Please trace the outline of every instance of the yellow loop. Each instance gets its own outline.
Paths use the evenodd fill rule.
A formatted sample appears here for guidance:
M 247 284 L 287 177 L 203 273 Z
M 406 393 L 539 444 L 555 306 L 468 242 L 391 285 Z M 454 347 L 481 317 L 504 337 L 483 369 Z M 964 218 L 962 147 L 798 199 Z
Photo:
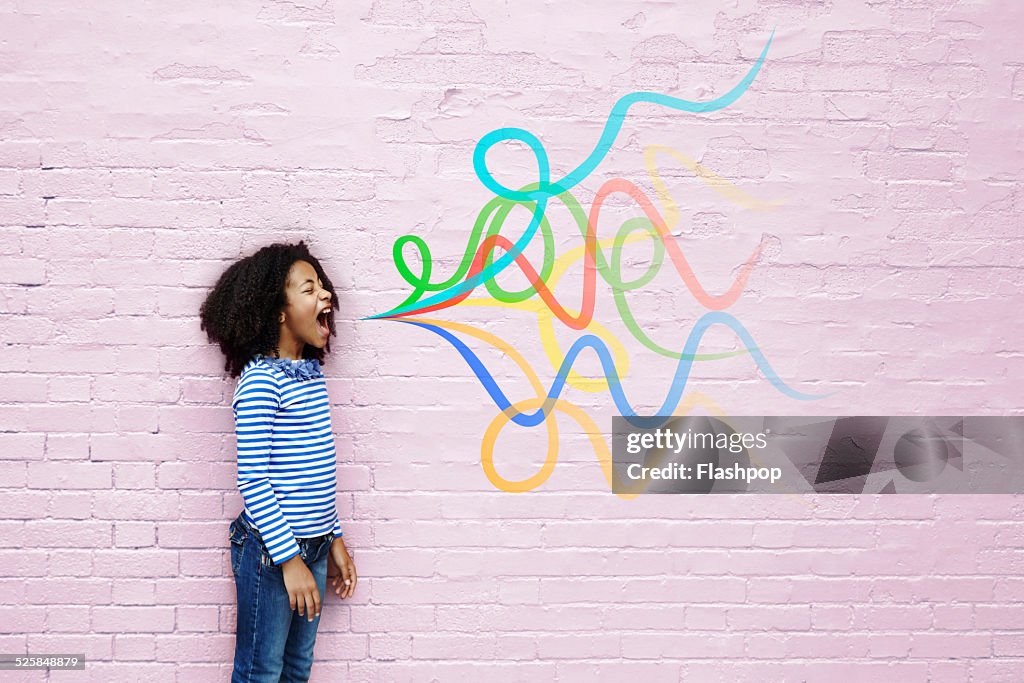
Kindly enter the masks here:
M 523 480 L 514 481 L 503 478 L 497 472 L 493 462 L 494 446 L 501 430 L 511 419 L 509 411 L 513 410 L 523 412 L 540 408 L 545 402 L 544 396 L 515 402 L 508 411 L 499 412 L 486 429 L 481 446 L 481 464 L 485 474 L 491 483 L 500 490 L 517 493 L 532 490 L 546 481 L 554 470 L 557 460 L 559 444 L 559 436 L 554 411 L 548 413 L 544 421 L 548 432 L 548 448 L 544 464 L 534 475 Z
M 559 399 L 549 404 L 550 410 L 545 421 L 548 425 L 548 449 L 543 466 L 533 475 L 523 480 L 513 481 L 501 477 L 496 471 L 494 464 L 494 450 L 499 433 L 511 420 L 512 411 L 524 412 L 545 406 L 546 397 L 541 396 L 517 402 L 508 410 L 500 412 L 487 427 L 481 446 L 481 463 L 488 480 L 499 490 L 518 493 L 532 490 L 547 481 L 556 466 L 559 446 L 558 431 L 555 425 L 555 412 L 565 413 L 574 420 L 588 437 L 610 489 L 615 489 L 612 453 L 599 428 L 585 411 L 570 401 Z M 698 406 L 706 409 L 712 415 L 725 416 L 719 404 L 700 392 L 692 392 L 686 395 L 674 414 L 678 416 L 686 415 L 691 409 Z M 615 492 L 617 496 L 625 500 L 631 500 L 642 493 L 642 484 L 635 483 L 631 486 L 624 486 L 629 491 L 630 487 L 636 492 Z

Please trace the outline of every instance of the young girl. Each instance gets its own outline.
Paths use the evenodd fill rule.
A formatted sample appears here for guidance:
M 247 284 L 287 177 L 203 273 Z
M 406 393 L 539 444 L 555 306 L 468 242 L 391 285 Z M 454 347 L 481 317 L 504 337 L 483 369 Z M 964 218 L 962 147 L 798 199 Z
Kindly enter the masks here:
M 245 507 L 229 527 L 231 561 L 238 602 L 233 682 L 308 681 L 330 557 L 340 572 L 331 583 L 339 597 L 350 598 L 356 586 L 356 569 L 343 541 L 335 504 L 336 460 L 328 397 L 321 365 L 333 331 L 334 288 L 319 263 L 302 240 L 297 244 L 272 244 L 231 265 L 221 276 L 200 309 L 201 327 L 212 341 L 218 343 L 226 358 L 225 370 L 239 379 L 232 403 L 236 429 L 238 460 L 237 482 Z

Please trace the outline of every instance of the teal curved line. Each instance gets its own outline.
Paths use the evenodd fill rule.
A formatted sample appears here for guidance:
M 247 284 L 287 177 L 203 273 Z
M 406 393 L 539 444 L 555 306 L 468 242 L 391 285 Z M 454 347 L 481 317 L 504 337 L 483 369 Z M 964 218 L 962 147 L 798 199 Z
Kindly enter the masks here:
M 550 182 L 550 161 L 542 142 L 533 134 L 523 128 L 500 128 L 487 133 L 478 142 L 474 151 L 473 164 L 477 176 L 486 187 L 499 196 L 520 201 L 537 201 L 530 224 L 511 249 L 477 274 L 448 289 L 418 301 L 399 306 L 383 313 L 366 316 L 363 320 L 383 318 L 413 311 L 446 301 L 476 287 L 495 276 L 511 264 L 533 239 L 544 215 L 548 199 L 572 188 L 593 172 L 610 149 L 620 131 L 629 109 L 633 104 L 647 102 L 686 112 L 701 113 L 723 109 L 737 100 L 749 87 L 757 75 L 765 59 L 774 35 L 774 28 L 756 62 L 741 81 L 724 95 L 706 102 L 695 102 L 651 92 L 635 92 L 624 96 L 615 103 L 595 148 L 579 166 L 557 182 Z M 538 165 L 538 190 L 518 191 L 506 187 L 494 179 L 486 164 L 486 152 L 498 142 L 516 140 L 526 143 L 533 153 Z

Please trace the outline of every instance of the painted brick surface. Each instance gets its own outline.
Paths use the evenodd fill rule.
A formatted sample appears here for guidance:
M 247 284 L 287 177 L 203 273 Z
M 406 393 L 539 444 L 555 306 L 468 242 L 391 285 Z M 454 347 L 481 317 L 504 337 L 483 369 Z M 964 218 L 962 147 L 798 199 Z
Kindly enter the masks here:
M 437 274 L 446 278 L 463 252 L 472 221 L 491 195 L 472 174 L 474 141 L 498 125 L 525 127 L 545 142 L 556 177 L 575 167 L 592 148 L 615 100 L 636 89 L 702 100 L 722 95 L 743 76 L 775 28 L 767 62 L 748 93 L 726 111 L 699 115 L 635 106 L 611 154 L 577 192 L 586 207 L 603 180 L 621 175 L 649 189 L 642 149 L 652 143 L 677 148 L 758 199 L 783 203 L 763 214 L 732 206 L 672 160 L 660 167 L 684 214 L 678 237 L 705 288 L 723 292 L 764 234 L 768 246 L 745 295 L 729 310 L 749 328 L 786 382 L 836 395 L 810 406 L 784 397 L 743 357 L 699 367 L 692 386 L 731 414 L 1021 414 L 1024 342 L 1021 326 L 1024 70 L 1018 43 L 1024 8 L 1010 2 L 879 0 L 867 2 L 601 3 L 278 0 L 168 4 L 1 1 L 0 11 L 0 652 L 84 652 L 87 673 L 6 672 L 4 681 L 221 681 L 229 679 L 235 614 L 226 525 L 238 513 L 229 381 L 198 326 L 198 305 L 227 264 L 271 241 L 308 239 L 340 290 L 339 334 L 327 366 L 339 455 L 338 506 L 362 580 L 349 604 L 327 596 L 312 680 L 391 681 L 1019 681 L 1024 670 L 1024 502 L 1017 496 L 671 496 L 621 500 L 609 493 L 592 448 L 578 426 L 562 417 L 559 464 L 544 486 L 523 495 L 497 491 L 480 468 L 480 440 L 497 411 L 454 351 L 411 326 L 358 320 L 398 304 L 408 291 L 390 259 L 394 238 L 414 232 L 431 244 Z M 703 309 L 666 270 L 632 304 L 650 335 L 678 345 Z M 551 376 L 532 321 L 509 311 L 457 307 L 448 319 L 488 325 Z M 506 479 L 530 477 L 544 461 L 545 434 L 509 428 L 501 436 L 495 466 Z M 628 393 L 640 409 L 660 405 L 674 363 L 632 346 Z M 508 146 L 488 159 L 498 178 L 513 187 L 536 180 L 534 162 L 522 147 Z M 605 429 L 615 409 L 606 394 L 569 393 Z M 495 353 L 488 357 L 511 394 L 531 392 L 512 364 Z M 580 244 L 574 227 L 555 224 L 559 252 Z M 578 271 L 556 290 L 565 301 L 579 300 Z M 608 210 L 618 221 L 639 213 L 623 200 Z M 708 335 L 710 347 L 737 348 L 725 332 Z M 599 301 L 597 320 L 613 324 L 611 299 Z M 522 287 L 521 275 L 502 274 L 504 285 Z M 598 364 L 586 358 L 577 370 L 593 376 Z

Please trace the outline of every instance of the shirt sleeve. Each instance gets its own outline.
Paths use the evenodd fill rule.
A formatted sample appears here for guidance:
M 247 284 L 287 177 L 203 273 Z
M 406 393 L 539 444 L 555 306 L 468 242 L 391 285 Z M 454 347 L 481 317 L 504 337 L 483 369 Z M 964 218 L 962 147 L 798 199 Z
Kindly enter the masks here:
M 235 420 L 238 461 L 237 486 L 275 565 L 279 565 L 300 552 L 297 541 L 282 511 L 276 494 L 270 482 L 270 460 L 274 418 L 280 406 L 280 390 L 273 374 L 260 368 L 249 368 L 239 380 L 232 403 Z
M 332 530 L 335 535 L 335 537 L 339 537 L 343 536 L 341 528 L 340 519 L 337 519 Z

